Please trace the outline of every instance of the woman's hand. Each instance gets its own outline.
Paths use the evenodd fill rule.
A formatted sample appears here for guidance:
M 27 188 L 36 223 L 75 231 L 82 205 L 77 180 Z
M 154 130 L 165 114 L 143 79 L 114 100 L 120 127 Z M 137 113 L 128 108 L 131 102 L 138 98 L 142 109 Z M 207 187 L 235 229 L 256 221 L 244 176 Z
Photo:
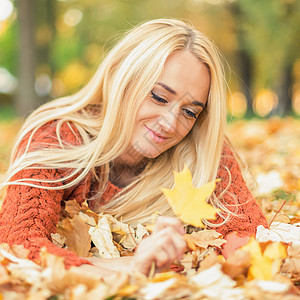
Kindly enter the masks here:
M 137 271 L 143 274 L 148 275 L 154 263 L 156 272 L 162 270 L 170 266 L 175 259 L 181 259 L 186 249 L 186 243 L 183 237 L 184 229 L 180 221 L 174 218 L 166 217 L 158 217 L 153 233 L 148 237 L 143 239 L 136 249 L 134 256 L 111 259 L 101 259 L 96 257 L 86 258 L 94 265 L 82 265 L 80 268 L 84 271 L 93 274 L 98 274 L 101 278 L 108 277 L 115 272 L 124 272 L 131 273 Z
M 148 237 L 142 240 L 138 246 L 130 264 L 131 270 L 139 272 L 143 274 L 148 275 L 151 269 L 153 263 L 154 263 L 157 271 L 164 269 L 170 266 L 175 259 L 181 259 L 186 249 L 186 243 L 183 237 L 184 229 L 180 221 L 174 218 L 166 217 L 158 217 L 153 233 Z

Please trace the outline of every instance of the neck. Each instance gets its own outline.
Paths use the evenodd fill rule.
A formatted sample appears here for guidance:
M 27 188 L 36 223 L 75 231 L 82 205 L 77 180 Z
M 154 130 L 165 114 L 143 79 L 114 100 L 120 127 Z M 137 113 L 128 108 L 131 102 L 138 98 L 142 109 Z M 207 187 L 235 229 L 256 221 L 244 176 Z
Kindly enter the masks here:
M 130 161 L 127 156 L 121 155 L 111 162 L 110 173 L 109 178 L 112 183 L 121 188 L 126 186 L 133 182 L 137 177 L 144 169 L 146 166 L 149 160 L 148 158 L 144 158 L 144 156 L 142 160 L 132 160 L 132 155 Z

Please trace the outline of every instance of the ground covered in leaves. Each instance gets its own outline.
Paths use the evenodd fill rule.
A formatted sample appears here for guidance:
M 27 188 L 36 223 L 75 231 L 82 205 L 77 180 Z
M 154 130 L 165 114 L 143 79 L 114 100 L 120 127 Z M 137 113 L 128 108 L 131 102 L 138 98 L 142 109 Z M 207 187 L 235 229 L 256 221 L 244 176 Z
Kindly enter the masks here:
M 41 265 L 26 259 L 27 250 L 20 246 L 9 247 L 5 244 L 0 245 L 0 298 L 9 299 L 165 299 L 299 299 L 300 269 L 300 121 L 291 118 L 275 119 L 266 120 L 237 121 L 229 125 L 227 132 L 233 144 L 248 168 L 244 175 L 269 222 L 269 229 L 259 228 L 255 238 L 245 240 L 236 252 L 226 259 L 218 251 L 224 242 L 223 237 L 213 230 L 199 230 L 185 235 L 188 249 L 182 261 L 178 261 L 172 266 L 172 270 L 157 274 L 153 272 L 147 277 L 136 274 L 117 273 L 108 278 L 99 279 L 74 267 L 66 270 L 61 258 L 50 254 L 45 251 L 41 254 Z M 63 219 L 58 226 L 56 234 L 51 237 L 59 247 L 67 247 L 81 256 L 115 257 L 130 255 L 138 242 L 147 234 L 149 229 L 142 226 L 133 228 L 107 215 L 97 215 L 89 211 L 86 205 L 79 207 L 77 203 L 70 201 L 65 208 L 68 218 Z M 0 174 L 7 167 L 9 154 L 14 137 L 20 123 L 16 121 L 9 123 L 0 123 Z M 234 233 L 227 238 L 227 246 L 236 247 L 236 237 Z M 79 238 L 74 238 L 74 231 Z

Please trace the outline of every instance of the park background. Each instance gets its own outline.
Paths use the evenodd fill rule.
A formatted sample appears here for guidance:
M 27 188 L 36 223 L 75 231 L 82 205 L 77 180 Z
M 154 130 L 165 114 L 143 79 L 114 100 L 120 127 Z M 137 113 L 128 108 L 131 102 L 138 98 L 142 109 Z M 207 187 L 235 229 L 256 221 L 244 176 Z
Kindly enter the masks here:
M 0 175 L 8 168 L 10 154 L 16 135 L 24 118 L 35 108 L 46 101 L 75 92 L 88 81 L 105 55 L 123 33 L 143 21 L 158 18 L 177 18 L 186 20 L 210 37 L 221 51 L 227 63 L 226 70 L 228 85 L 228 134 L 241 157 L 249 167 L 250 173 L 258 184 L 251 189 L 266 215 L 273 213 L 286 201 L 283 211 L 290 215 L 300 215 L 300 70 L 300 1 L 294 0 L 107 0 L 0 0 Z
M 226 70 L 228 85 L 228 121 L 227 134 L 241 158 L 245 178 L 253 194 L 270 224 L 276 222 L 287 223 L 296 229 L 300 221 L 300 31 L 300 0 L 82 0 L 0 0 L 0 181 L 9 164 L 10 155 L 16 135 L 25 117 L 35 108 L 46 101 L 75 92 L 88 81 L 105 55 L 116 42 L 120 35 L 139 23 L 148 19 L 171 17 L 187 20 L 213 40 L 227 61 Z M 9 259 L 1 257 L 0 272 L 0 298 L 6 299 L 37 299 L 40 295 L 49 299 L 96 299 L 85 288 L 87 281 L 93 286 L 94 279 L 83 273 L 75 280 L 74 274 L 65 272 L 58 258 L 49 260 L 48 268 L 39 271 L 18 258 L 19 264 L 9 263 Z M 251 293 L 251 299 L 294 299 L 293 295 L 263 293 L 258 285 L 251 285 L 253 281 L 245 280 L 245 292 Z M 300 288 L 299 253 L 294 250 L 294 258 L 291 253 L 287 277 Z M 275 264 L 266 265 L 266 260 L 261 260 L 261 252 L 256 251 L 254 256 L 258 259 L 252 266 L 259 265 L 263 275 Z M 125 283 L 121 279 L 109 280 L 108 291 L 117 290 Z M 225 281 L 217 281 L 212 289 L 227 297 L 228 289 L 222 290 Z M 104 299 L 101 284 L 98 289 L 93 289 L 99 299 Z M 15 268 L 8 278 L 3 275 L 12 264 Z M 285 281 L 264 281 L 272 283 L 274 290 Z M 209 283 L 220 276 L 214 271 L 213 276 L 207 276 Z M 240 266 L 240 257 L 231 267 L 236 271 Z M 5 194 L 5 188 L 0 193 L 0 206 Z M 181 291 L 181 284 L 172 293 L 178 295 Z M 131 296 L 129 287 L 125 285 L 126 295 Z M 238 287 L 232 289 L 232 295 L 237 295 Z M 187 275 L 182 281 L 186 290 Z M 44 286 L 40 285 L 38 278 L 43 278 Z M 49 285 L 46 279 L 47 275 L 51 277 Z M 261 243 L 265 249 L 267 243 Z M 297 238 L 294 230 L 293 239 Z

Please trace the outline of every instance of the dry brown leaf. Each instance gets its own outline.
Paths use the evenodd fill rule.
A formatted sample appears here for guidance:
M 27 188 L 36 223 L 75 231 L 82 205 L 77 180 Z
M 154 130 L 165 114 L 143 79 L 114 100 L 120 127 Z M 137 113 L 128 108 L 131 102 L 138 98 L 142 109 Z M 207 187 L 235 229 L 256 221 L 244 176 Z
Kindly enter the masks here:
M 109 222 L 106 216 L 102 216 L 99 220 L 97 225 L 96 226 L 89 229 L 89 233 L 93 242 L 97 248 L 99 252 L 99 256 L 102 258 L 115 258 L 120 257 L 120 254 L 118 250 L 114 244 L 111 230 Z
M 189 234 L 184 235 L 184 237 L 186 241 L 188 246 L 191 250 L 195 250 L 196 248 L 197 247 L 206 249 L 210 246 L 214 246 L 218 248 L 220 248 L 222 244 L 226 243 L 226 240 L 222 239 L 222 235 L 214 230 L 200 230 L 200 231 Z
M 288 246 L 287 251 L 288 256 L 285 260 L 283 266 L 282 264 L 281 272 L 290 274 L 292 273 L 296 273 L 300 278 L 300 244 L 299 242 L 297 243 L 295 242 Z
M 27 258 L 30 251 L 27 249 L 22 245 L 9 245 L 5 243 L 3 243 L 0 245 L 1 249 L 2 249 L 6 251 L 11 254 L 12 254 L 18 258 L 23 258 L 23 259 Z
M 100 285 L 104 285 L 106 289 L 101 289 L 102 291 L 106 290 L 106 296 L 116 287 L 118 288 L 127 282 L 128 276 L 127 274 L 115 273 L 112 274 L 112 272 L 105 269 L 99 269 L 99 271 L 96 275 L 94 268 L 93 270 L 90 269 L 91 265 L 83 265 L 80 267 L 72 267 L 66 271 L 63 258 L 51 254 L 44 250 L 43 250 L 41 254 L 42 262 L 44 269 L 44 277 L 45 283 L 52 293 L 57 294 L 62 294 L 68 289 L 70 289 L 79 285 L 84 285 L 87 291 L 95 289 Z M 104 284 L 104 279 L 108 281 L 109 283 Z
M 89 233 L 90 226 L 85 223 L 78 215 L 75 215 L 72 219 L 66 218 L 61 221 L 57 228 L 57 232 L 66 238 L 65 243 L 71 251 L 82 257 L 89 257 L 89 251 L 91 247 L 91 237 Z
M 204 271 L 204 270 L 208 269 L 217 263 L 219 263 L 220 262 L 217 254 L 214 250 L 213 252 L 212 252 L 208 255 L 200 262 L 200 266 L 199 267 L 198 272 Z
M 0 285 L 2 285 L 6 283 L 10 282 L 10 277 L 6 268 L 1 264 L 0 265 Z
M 228 258 L 225 262 L 222 262 L 222 271 L 233 279 L 237 278 L 239 276 L 245 274 L 246 276 L 249 267 L 251 263 L 251 257 L 249 252 L 241 250 L 236 250 L 233 254 L 233 255 Z
M 72 200 L 65 201 L 65 210 L 69 215 L 71 218 L 75 216 L 76 215 L 78 215 L 81 210 L 81 207 L 79 203 L 74 199 Z

